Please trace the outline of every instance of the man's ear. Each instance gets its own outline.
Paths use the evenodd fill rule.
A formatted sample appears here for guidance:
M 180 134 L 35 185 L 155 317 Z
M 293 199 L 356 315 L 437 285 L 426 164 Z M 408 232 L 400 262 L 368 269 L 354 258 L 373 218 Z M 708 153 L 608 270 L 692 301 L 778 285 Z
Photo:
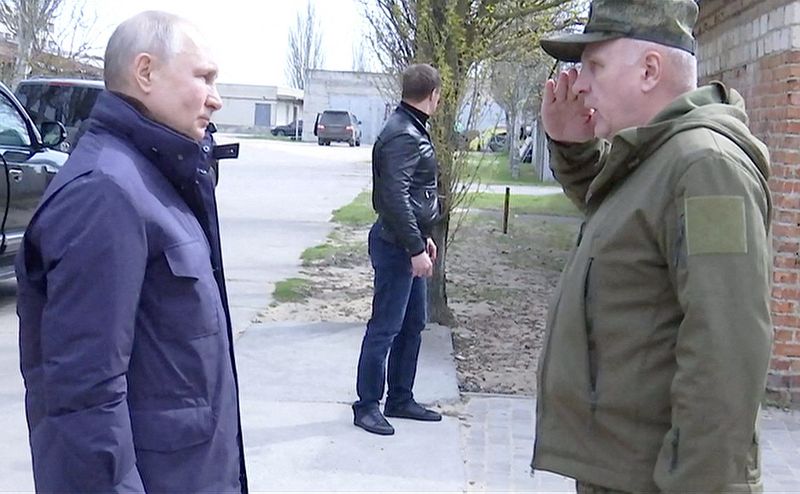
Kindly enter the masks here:
M 643 62 L 642 85 L 642 90 L 647 93 L 657 86 L 663 76 L 664 60 L 661 54 L 656 51 L 649 51 L 644 55 Z
M 147 53 L 139 53 L 134 60 L 134 80 L 135 84 L 140 90 L 146 94 L 149 94 L 152 89 L 154 66 L 155 62 L 152 56 Z

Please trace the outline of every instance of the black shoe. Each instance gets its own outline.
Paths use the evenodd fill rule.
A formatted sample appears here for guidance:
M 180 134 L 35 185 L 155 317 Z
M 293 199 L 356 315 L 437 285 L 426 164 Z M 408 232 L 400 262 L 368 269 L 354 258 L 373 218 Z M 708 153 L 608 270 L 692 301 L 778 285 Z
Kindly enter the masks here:
M 387 405 L 384 409 L 384 415 L 387 417 L 402 418 L 423 421 L 436 422 L 442 420 L 442 415 L 432 410 L 426 409 L 412 399 L 407 402 L 400 405 Z
M 394 434 L 395 430 L 385 418 L 377 407 L 373 408 L 369 408 L 357 410 L 355 406 L 353 407 L 354 417 L 354 425 L 363 429 L 371 433 L 388 436 Z

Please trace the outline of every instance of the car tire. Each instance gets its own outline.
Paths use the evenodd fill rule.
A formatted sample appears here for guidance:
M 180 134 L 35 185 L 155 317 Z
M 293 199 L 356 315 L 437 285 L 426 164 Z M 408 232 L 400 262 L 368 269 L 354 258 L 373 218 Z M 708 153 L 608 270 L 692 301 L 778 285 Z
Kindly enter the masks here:
M 275 136 L 279 137 L 283 137 L 286 135 L 284 131 L 282 130 L 276 130 L 274 134 Z
M 360 139 L 356 140 L 355 145 L 355 146 L 360 147 L 361 145 L 361 141 Z
M 326 141 L 325 144 L 325 146 L 329 146 L 331 145 L 331 141 Z
M 323 146 L 324 145 L 324 141 L 322 139 L 318 139 L 318 144 L 319 146 Z
M 348 143 L 350 147 L 354 147 L 355 146 L 355 142 L 354 140 L 350 140 L 349 142 L 348 140 Z

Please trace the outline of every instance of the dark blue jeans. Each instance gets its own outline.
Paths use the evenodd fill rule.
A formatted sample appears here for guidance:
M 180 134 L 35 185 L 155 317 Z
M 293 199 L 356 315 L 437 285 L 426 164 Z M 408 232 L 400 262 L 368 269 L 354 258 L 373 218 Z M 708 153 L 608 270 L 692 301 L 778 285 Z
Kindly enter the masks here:
M 421 332 L 426 325 L 427 279 L 413 277 L 411 273 L 411 262 L 408 253 L 401 247 L 381 238 L 378 233 L 382 226 L 376 223 L 369 232 L 369 253 L 374 272 L 374 290 L 371 316 L 362 343 L 358 367 L 357 388 L 359 399 L 354 406 L 360 408 L 377 407 L 384 393 L 384 383 L 388 381 L 387 406 L 398 405 L 414 398 L 412 393 L 421 341 Z M 386 365 L 388 353 L 388 370 Z

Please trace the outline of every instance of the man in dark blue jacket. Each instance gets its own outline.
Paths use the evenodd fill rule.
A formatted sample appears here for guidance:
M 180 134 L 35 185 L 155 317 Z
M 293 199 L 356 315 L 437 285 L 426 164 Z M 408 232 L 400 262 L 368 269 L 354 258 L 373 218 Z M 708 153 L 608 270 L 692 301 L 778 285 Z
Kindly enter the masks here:
M 373 148 L 373 205 L 379 217 L 369 234 L 369 254 L 375 272 L 372 312 L 362 344 L 358 367 L 357 388 L 359 399 L 353 406 L 355 425 L 375 434 L 390 435 L 395 431 L 384 416 L 427 421 L 441 421 L 441 415 L 418 404 L 412 396 L 422 332 L 426 323 L 427 279 L 432 274 L 437 248 L 430 236 L 430 229 L 439 217 L 437 186 L 437 163 L 432 143 L 426 125 L 428 118 L 437 108 L 440 95 L 441 80 L 437 70 L 426 63 L 408 66 L 403 74 L 402 101 L 382 130 Z M 388 390 L 383 414 L 378 410 L 387 380 Z
M 217 69 L 196 29 L 178 17 L 160 12 L 144 12 L 122 23 L 111 37 L 106 52 L 105 80 L 107 89 L 97 100 L 88 130 L 47 191 L 29 227 L 17 263 L 21 358 L 35 483 L 37 492 L 225 492 L 247 492 L 230 319 L 224 280 L 214 188 L 208 174 L 211 147 L 203 141 L 211 114 L 222 107 L 215 83 Z

